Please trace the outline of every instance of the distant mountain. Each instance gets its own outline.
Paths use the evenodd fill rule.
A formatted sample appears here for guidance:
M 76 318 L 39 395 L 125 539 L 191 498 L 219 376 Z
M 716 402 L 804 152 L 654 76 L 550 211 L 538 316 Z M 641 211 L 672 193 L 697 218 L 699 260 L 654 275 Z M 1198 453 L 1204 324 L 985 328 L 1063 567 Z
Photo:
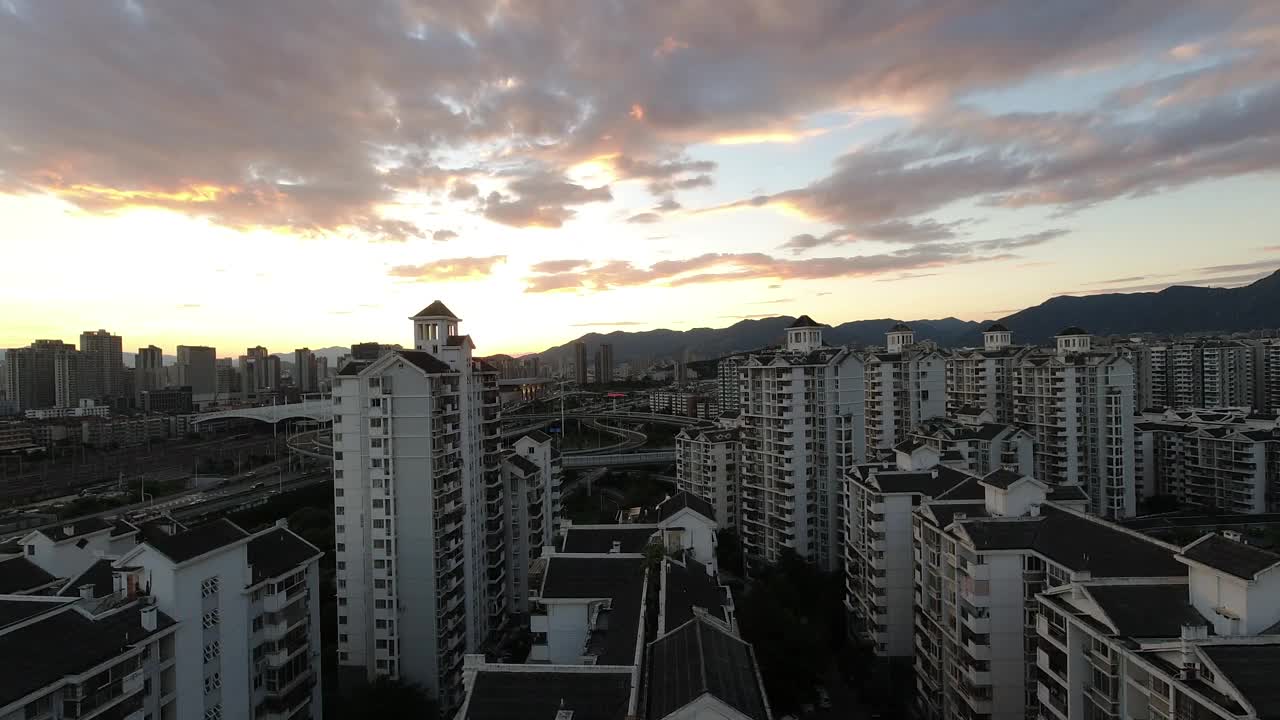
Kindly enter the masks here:
M 1246 331 L 1280 327 L 1280 271 L 1240 288 L 1171 287 L 1159 292 L 1056 297 L 1000 319 L 1014 334 L 1015 343 L 1049 343 L 1061 329 L 1076 324 L 1097 335 L 1126 335 L 1145 332 L 1170 335 Z M 744 320 L 724 328 L 699 328 L 683 331 L 661 329 L 639 332 L 590 333 L 537 354 L 547 361 L 572 358 L 574 342 L 585 341 L 590 359 L 602 343 L 613 343 L 615 362 L 640 362 L 682 359 L 686 353 L 705 360 L 780 343 L 793 317 L 782 316 L 757 320 Z M 975 322 L 952 318 L 907 321 L 919 340 L 933 340 L 945 348 L 981 345 L 981 331 L 991 321 Z M 878 319 L 847 322 L 825 330 L 823 339 L 829 344 L 883 345 L 886 331 L 899 320 Z
M 796 319 L 787 315 L 756 320 L 744 320 L 725 328 L 697 328 L 686 331 L 660 329 L 640 332 L 589 333 L 575 340 L 539 353 L 544 361 L 554 361 L 560 358 L 572 359 L 574 342 L 586 342 L 588 355 L 592 357 L 601 344 L 612 343 L 615 362 L 641 362 L 682 359 L 688 353 L 690 357 L 708 359 L 782 343 L 785 337 L 785 329 Z M 885 334 L 899 319 L 877 319 L 847 322 L 824 331 L 824 341 L 833 344 L 867 345 L 883 343 Z M 956 338 L 981 331 L 979 323 L 951 318 L 936 320 L 917 320 L 909 323 L 916 332 L 917 339 L 932 340 L 948 346 L 954 344 Z
M 1280 270 L 1247 286 L 1235 288 L 1215 288 L 1184 286 L 1173 286 L 1157 292 L 1054 297 L 1037 306 L 1023 310 L 1001 319 L 1019 342 L 1047 343 L 1055 333 L 1068 326 L 1077 325 L 1096 335 L 1125 335 L 1144 332 L 1174 335 L 1217 332 L 1237 332 L 1280 327 Z

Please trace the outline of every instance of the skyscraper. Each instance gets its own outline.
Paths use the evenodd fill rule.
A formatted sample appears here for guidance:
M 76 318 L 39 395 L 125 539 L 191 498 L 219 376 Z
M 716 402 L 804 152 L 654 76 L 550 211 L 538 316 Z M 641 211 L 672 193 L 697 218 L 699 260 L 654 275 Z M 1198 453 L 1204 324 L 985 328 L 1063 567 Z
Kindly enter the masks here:
M 334 464 L 339 664 L 345 674 L 367 680 L 384 675 L 422 684 L 449 711 L 461 701 L 463 655 L 476 652 L 506 623 L 512 600 L 508 591 L 507 494 L 503 480 L 497 372 L 474 358 L 471 337 L 457 334 L 459 319 L 439 300 L 412 317 L 415 350 L 397 350 L 374 360 L 351 360 L 334 380 Z
M 302 392 L 316 392 L 318 388 L 317 368 L 316 355 L 306 347 L 294 350 L 294 385 Z
M 945 415 L 945 360 L 942 354 L 928 346 L 920 346 L 915 343 L 913 330 L 900 322 L 888 332 L 886 352 L 874 351 L 863 354 L 865 369 L 865 426 L 867 451 L 889 450 L 907 438 L 910 431 L 922 421 Z
M 787 329 L 786 345 L 778 351 L 753 354 L 743 363 L 742 422 L 739 469 L 741 474 L 740 520 L 744 554 L 751 563 L 775 563 L 787 548 L 825 569 L 834 569 L 842 554 L 837 542 L 840 480 L 848 469 L 865 458 L 863 407 L 864 380 L 862 358 L 848 349 L 823 346 L 821 325 L 803 315 Z
M 124 386 L 124 374 L 122 338 L 105 330 L 100 329 L 96 331 L 85 331 L 80 335 L 81 373 L 79 393 L 82 397 L 101 400 L 123 396 Z
M 58 340 L 36 340 L 28 347 L 7 350 L 4 381 L 8 400 L 15 403 L 19 412 L 58 406 L 60 399 L 65 406 L 73 406 L 78 402 L 79 354 L 74 346 Z
M 164 379 L 163 356 L 161 348 L 150 345 L 145 348 L 139 348 L 135 356 L 134 372 L 135 378 L 135 389 L 138 393 L 165 387 Z
M 178 373 L 178 386 L 191 386 L 193 396 L 210 395 L 219 392 L 216 351 L 213 347 L 178 345 L 176 363 Z
M 596 359 L 596 382 L 600 383 L 612 381 L 614 365 L 613 362 L 613 350 L 611 344 L 606 343 L 601 345 L 597 352 Z
M 242 393 L 247 396 L 256 396 L 257 392 L 267 390 L 270 386 L 268 375 L 269 371 L 267 362 L 268 352 L 266 348 L 261 346 L 247 348 L 245 355 L 239 358 Z
M 946 397 L 946 413 L 953 417 L 961 410 L 985 410 L 990 412 L 994 421 L 1005 425 L 1013 420 L 1013 374 L 1018 360 L 1031 349 L 1012 345 L 1012 334 L 1003 324 L 994 323 L 983 332 L 984 344 L 982 348 L 965 348 L 952 351 L 945 359 Z
M 587 348 L 584 342 L 579 341 L 574 344 L 576 381 L 578 385 L 586 385 L 588 381 Z

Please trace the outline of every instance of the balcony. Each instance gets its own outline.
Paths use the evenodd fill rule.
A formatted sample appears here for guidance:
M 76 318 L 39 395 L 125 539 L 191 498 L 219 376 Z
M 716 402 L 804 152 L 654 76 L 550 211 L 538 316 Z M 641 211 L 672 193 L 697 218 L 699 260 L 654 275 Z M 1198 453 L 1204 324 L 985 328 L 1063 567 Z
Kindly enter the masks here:
M 1066 695 L 1062 693 L 1052 691 L 1043 683 L 1038 685 L 1037 695 L 1042 709 L 1047 708 L 1054 718 L 1061 720 L 1067 720 L 1069 713 Z

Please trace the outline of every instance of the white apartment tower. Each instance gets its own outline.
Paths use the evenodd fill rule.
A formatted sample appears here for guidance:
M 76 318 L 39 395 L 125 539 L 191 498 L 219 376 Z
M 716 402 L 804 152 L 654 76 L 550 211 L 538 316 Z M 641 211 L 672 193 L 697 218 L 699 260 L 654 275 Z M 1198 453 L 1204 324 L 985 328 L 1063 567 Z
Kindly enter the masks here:
M 722 527 L 739 530 L 739 499 L 740 495 L 738 465 L 740 434 L 736 428 L 702 427 L 682 428 L 676 436 L 676 469 L 677 489 L 702 498 L 711 504 Z
M 502 470 L 508 499 L 506 534 L 509 561 L 507 567 L 507 596 L 514 612 L 523 613 L 528 612 L 529 572 L 531 564 L 542 556 L 542 548 L 551 546 L 558 527 L 562 473 L 558 453 L 552 446 L 551 438 L 541 431 L 535 430 L 517 439 L 503 455 Z
M 913 332 L 906 324 L 898 323 L 887 334 L 887 350 L 864 353 L 865 441 L 868 453 L 887 452 L 906 439 L 910 431 L 922 421 L 945 414 L 946 365 L 944 355 L 930 348 L 916 346 Z
M 1137 506 L 1133 436 L 1134 384 L 1132 363 L 1119 351 L 1093 351 L 1091 336 L 1079 327 L 1068 327 L 1057 336 L 1057 353 L 1032 353 L 1019 360 L 1014 374 L 1014 421 L 1034 436 L 1035 478 L 1050 485 L 1081 485 L 1090 497 L 1091 510 L 1105 517 L 1124 517 L 1136 514 Z
M 1012 334 L 1003 324 L 994 323 L 985 330 L 983 348 L 957 349 L 946 358 L 946 410 L 949 417 L 963 410 L 975 409 L 990 411 L 994 422 L 1011 423 L 1013 419 L 1013 374 L 1018 360 L 1028 352 L 1027 348 L 1012 345 Z
M 450 709 L 461 701 L 463 655 L 478 651 L 508 617 L 506 495 L 503 479 L 496 372 L 471 356 L 474 346 L 469 336 L 457 334 L 459 319 L 438 300 L 412 317 L 415 350 L 394 350 L 374 360 L 348 362 L 333 383 L 333 439 L 340 669 L 362 680 L 385 676 L 419 683 Z
M 841 479 L 845 470 L 864 457 L 862 357 L 844 348 L 827 347 L 822 344 L 822 325 L 803 315 L 787 329 L 786 345 L 780 350 L 751 355 L 742 366 L 740 377 L 741 439 L 739 468 L 741 480 L 740 519 L 744 554 L 751 563 L 774 563 L 787 548 L 823 568 L 834 569 L 840 560 L 838 516 Z

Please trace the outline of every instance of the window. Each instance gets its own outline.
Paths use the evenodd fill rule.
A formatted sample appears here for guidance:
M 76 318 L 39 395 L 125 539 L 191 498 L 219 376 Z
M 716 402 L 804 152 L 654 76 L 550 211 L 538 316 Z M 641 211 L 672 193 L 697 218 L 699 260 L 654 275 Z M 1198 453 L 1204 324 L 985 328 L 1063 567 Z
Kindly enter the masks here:
M 339 524 L 334 527 L 336 528 L 335 529 L 337 534 L 341 534 L 345 532 L 345 525 Z
M 34 544 L 28 544 L 26 547 L 26 554 L 29 556 L 34 556 L 36 553 L 36 548 Z
M 220 622 L 220 610 L 216 608 L 202 615 L 202 625 L 206 630 L 217 626 Z
M 383 619 L 376 619 L 375 622 L 375 629 L 386 629 L 387 621 Z
M 255 617 L 252 623 L 252 628 L 254 632 L 262 630 L 264 623 L 264 616 L 260 614 Z
M 349 640 L 349 636 L 346 634 L 338 634 L 338 642 L 343 643 L 347 643 Z
M 221 704 L 218 704 L 206 710 L 204 714 L 205 720 L 220 720 L 223 716 Z
M 217 658 L 220 654 L 220 641 L 216 640 L 204 646 L 203 654 L 205 662 L 210 662 Z
M 336 543 L 336 551 L 339 552 L 344 552 L 345 550 L 345 543 L 344 543 L 338 542 L 340 543 Z
M 345 509 L 343 506 L 335 506 L 335 514 L 339 516 L 344 515 Z
M 386 581 L 382 579 L 375 579 L 374 584 L 375 589 L 386 589 Z
M 346 625 L 347 623 L 347 616 L 343 615 L 339 615 L 338 618 L 338 624 L 341 625 Z
M 374 568 L 381 569 L 386 568 L 386 560 L 378 559 L 373 561 Z
M 387 649 L 387 640 L 383 639 L 379 639 L 375 641 L 375 645 L 376 649 Z
M 218 576 L 213 576 L 202 581 L 201 588 L 202 598 L 206 598 L 219 592 L 220 586 L 220 581 Z
M 263 682 L 263 677 L 260 673 L 254 676 L 253 685 L 254 689 L 261 689 Z
M 335 488 L 335 497 L 343 497 L 344 495 L 344 489 L 339 487 L 340 488 Z
M 376 599 L 375 602 L 375 609 L 387 609 L 387 601 L 384 599 Z
M 220 672 L 215 672 L 204 678 L 204 692 L 206 695 L 221 687 Z
M 338 597 L 337 603 L 339 607 L 345 607 L 347 604 L 347 597 Z
M 385 521 L 381 519 L 374 519 L 372 526 L 375 528 L 383 528 L 385 525 Z

